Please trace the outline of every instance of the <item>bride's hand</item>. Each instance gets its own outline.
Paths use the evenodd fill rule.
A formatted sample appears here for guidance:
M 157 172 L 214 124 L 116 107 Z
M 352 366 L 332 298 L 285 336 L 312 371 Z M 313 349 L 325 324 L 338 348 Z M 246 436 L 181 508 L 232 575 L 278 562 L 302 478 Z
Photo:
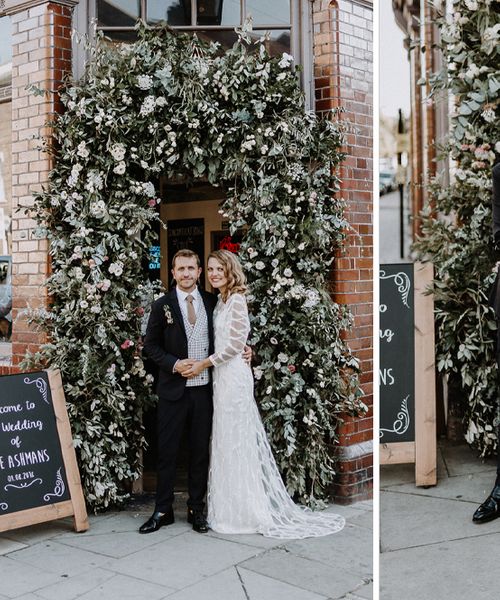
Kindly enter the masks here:
M 251 363 L 253 356 L 253 352 L 251 347 L 247 345 L 245 345 L 242 355 L 243 358 L 247 364 L 251 364 Z
M 189 378 L 194 377 L 200 374 L 203 370 L 207 368 L 206 362 L 202 360 L 200 361 L 196 361 L 188 368 L 181 373 L 183 376 Z

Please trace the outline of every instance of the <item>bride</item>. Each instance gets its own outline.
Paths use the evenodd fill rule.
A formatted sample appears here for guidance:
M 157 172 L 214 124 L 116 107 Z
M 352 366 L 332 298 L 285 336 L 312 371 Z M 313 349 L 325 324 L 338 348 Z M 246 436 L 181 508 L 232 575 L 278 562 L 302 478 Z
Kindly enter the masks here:
M 214 409 L 208 489 L 208 525 L 214 531 L 225 534 L 260 533 L 267 537 L 295 539 L 328 535 L 340 531 L 346 523 L 341 516 L 330 513 L 320 514 L 296 505 L 287 493 L 276 464 L 254 399 L 252 370 L 241 355 L 250 331 L 246 297 L 246 279 L 236 255 L 226 250 L 218 250 L 209 254 L 207 270 L 210 284 L 220 292 L 214 315 L 215 353 L 203 360 L 195 362 L 185 376 L 195 376 L 208 367 L 213 367 L 213 397 Z

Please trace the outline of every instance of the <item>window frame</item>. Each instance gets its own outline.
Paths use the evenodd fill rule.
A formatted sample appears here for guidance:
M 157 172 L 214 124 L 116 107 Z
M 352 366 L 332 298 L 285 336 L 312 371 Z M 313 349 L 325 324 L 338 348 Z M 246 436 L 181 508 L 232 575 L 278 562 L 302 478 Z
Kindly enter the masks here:
M 290 31 L 290 53 L 294 56 L 295 62 L 303 67 L 300 76 L 301 86 L 305 94 L 306 109 L 314 109 L 315 100 L 313 75 L 312 8 L 312 0 L 290 0 L 290 21 L 288 25 L 282 24 L 266 24 L 253 26 L 253 31 L 286 30 Z M 97 27 L 97 0 L 88 0 L 85 2 L 81 2 L 76 6 L 74 14 L 74 28 L 81 34 L 85 34 L 91 39 L 95 37 L 97 31 L 103 31 L 104 34 L 115 31 L 134 31 L 134 27 Z M 174 30 L 186 32 L 207 31 L 234 31 L 235 27 L 226 25 L 214 26 L 193 25 L 196 15 L 196 0 L 191 0 L 191 14 L 192 24 L 188 26 L 171 26 Z M 83 75 L 86 61 L 89 58 L 82 45 L 73 40 L 73 74 L 77 79 Z M 241 12 L 241 18 L 240 27 L 246 17 L 246 0 L 240 0 Z M 147 0 L 140 0 L 140 6 L 141 14 L 147 18 Z M 151 25 L 152 29 L 157 26 Z

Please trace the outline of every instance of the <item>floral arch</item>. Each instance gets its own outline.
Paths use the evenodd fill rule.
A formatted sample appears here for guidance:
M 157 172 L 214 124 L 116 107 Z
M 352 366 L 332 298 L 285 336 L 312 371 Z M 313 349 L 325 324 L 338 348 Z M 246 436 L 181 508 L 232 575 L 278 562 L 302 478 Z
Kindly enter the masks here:
M 86 497 L 95 510 L 122 503 L 127 497 L 123 483 L 139 476 L 141 449 L 144 443 L 141 410 L 151 402 L 151 388 L 138 347 L 143 313 L 153 298 L 154 286 L 146 282 L 141 262 L 147 256 L 151 222 L 156 218 L 158 176 L 205 178 L 225 190 L 226 198 L 222 208 L 233 229 L 246 227 L 240 255 L 250 281 L 253 304 L 253 343 L 259 360 L 255 372 L 257 397 L 272 446 L 291 493 L 297 493 L 303 502 L 312 504 L 323 497 L 333 475 L 332 449 L 340 413 L 362 411 L 356 363 L 340 334 L 351 324 L 348 311 L 331 300 L 327 287 L 334 249 L 342 245 L 346 226 L 342 201 L 331 195 L 339 188 L 333 169 L 341 162 L 342 129 L 335 123 L 306 112 L 291 56 L 270 57 L 260 42 L 250 49 L 250 39 L 241 31 L 239 42 L 226 53 L 186 35 L 174 35 L 168 28 L 151 31 L 140 25 L 137 43 L 112 47 L 102 39 L 96 46 L 83 81 L 68 84 L 61 93 L 64 110 L 53 122 L 54 164 L 47 190 L 36 197 L 34 213 L 49 239 L 53 270 L 47 286 L 53 301 L 48 311 L 32 312 L 31 319 L 47 331 L 50 340 L 36 355 L 28 356 L 24 365 L 51 364 L 62 372 Z

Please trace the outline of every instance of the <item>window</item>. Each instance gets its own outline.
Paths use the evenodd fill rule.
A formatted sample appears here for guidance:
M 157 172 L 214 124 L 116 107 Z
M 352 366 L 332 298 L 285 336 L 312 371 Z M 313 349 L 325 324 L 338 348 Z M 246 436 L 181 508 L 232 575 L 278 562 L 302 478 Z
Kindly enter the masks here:
M 12 324 L 12 317 L 11 313 L 12 301 L 11 272 L 11 246 L 12 242 L 11 223 L 12 208 L 11 191 L 11 114 L 12 110 L 11 95 L 12 51 L 11 24 L 10 17 L 0 17 L 0 24 L 0 365 L 3 360 L 6 352 L 10 353 L 2 343 L 10 340 Z
M 224 48 L 231 47 L 236 40 L 235 27 L 241 27 L 248 17 L 252 18 L 253 37 L 258 38 L 269 32 L 268 51 L 275 55 L 285 52 L 299 56 L 299 48 L 293 36 L 294 32 L 293 22 L 298 20 L 298 10 L 300 2 L 295 0 L 110 0 L 96 0 L 96 12 L 97 28 L 105 33 L 110 38 L 119 41 L 135 40 L 134 25 L 137 19 L 141 18 L 153 27 L 164 21 L 179 31 L 196 31 L 200 38 L 219 42 Z

